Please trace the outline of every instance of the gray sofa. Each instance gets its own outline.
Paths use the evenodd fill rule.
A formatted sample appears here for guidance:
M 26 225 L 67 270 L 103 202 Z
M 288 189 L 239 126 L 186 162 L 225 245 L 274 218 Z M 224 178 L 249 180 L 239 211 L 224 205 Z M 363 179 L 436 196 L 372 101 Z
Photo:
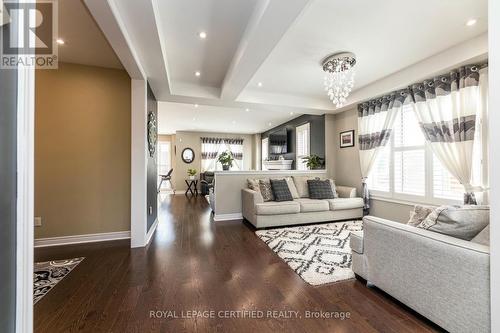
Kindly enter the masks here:
M 450 332 L 489 332 L 490 330 L 489 246 L 479 244 L 399 223 L 370 216 L 364 217 L 364 231 L 351 234 L 350 242 L 352 250 L 353 272 L 400 301 L 422 315 Z
M 360 219 L 363 215 L 363 202 L 362 198 L 356 197 L 356 188 L 341 186 L 335 186 L 339 197 L 335 199 L 328 199 L 318 200 L 305 197 L 298 198 L 291 201 L 284 201 L 280 202 L 272 201 L 264 202 L 260 192 L 248 189 L 242 189 L 242 216 L 257 228 L 313 223 L 331 221 L 350 219 Z

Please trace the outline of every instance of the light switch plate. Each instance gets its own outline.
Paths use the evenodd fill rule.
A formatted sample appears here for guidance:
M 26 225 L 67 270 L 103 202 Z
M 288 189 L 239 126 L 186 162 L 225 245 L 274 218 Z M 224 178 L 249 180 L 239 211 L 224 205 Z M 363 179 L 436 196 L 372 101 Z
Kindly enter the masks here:
M 41 227 L 42 225 L 42 217 L 35 217 L 34 220 L 34 226 L 37 227 Z

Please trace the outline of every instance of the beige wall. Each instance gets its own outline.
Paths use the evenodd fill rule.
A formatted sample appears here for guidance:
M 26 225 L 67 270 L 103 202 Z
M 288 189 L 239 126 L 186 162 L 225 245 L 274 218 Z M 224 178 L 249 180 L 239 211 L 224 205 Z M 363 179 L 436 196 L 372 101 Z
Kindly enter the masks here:
M 59 70 L 40 70 L 36 71 L 35 120 L 35 216 L 42 216 L 42 227 L 35 227 L 35 238 L 88 234 L 130 230 L 130 154 L 131 80 L 125 71 L 87 66 L 59 63 Z
M 361 192 L 361 175 L 357 137 L 358 133 L 357 118 L 357 109 L 353 109 L 334 115 L 327 115 L 326 122 L 327 130 L 326 134 L 327 160 L 328 165 L 333 165 L 333 173 L 329 170 L 329 175 L 333 174 L 336 184 L 356 187 L 359 195 Z M 413 207 L 412 205 L 402 204 L 378 200 L 371 200 L 370 216 L 371 215 L 404 223 L 408 221 L 409 214 Z M 339 136 L 341 132 L 355 129 L 356 141 L 355 147 L 344 148 L 340 148 Z M 329 142 L 333 138 L 334 145 L 333 149 L 329 148 Z M 330 150 L 334 152 L 333 157 L 329 155 Z M 331 133 L 331 128 L 334 128 L 333 134 Z M 333 116 L 333 121 L 329 119 Z
M 186 187 L 185 180 L 187 177 L 187 169 L 192 168 L 198 169 L 198 175 L 201 171 L 201 137 L 241 138 L 243 139 L 243 170 L 253 170 L 254 135 L 230 133 L 214 133 L 200 132 L 178 131 L 175 136 L 175 144 L 173 160 L 173 182 L 176 191 L 185 191 Z M 195 158 L 193 162 L 189 164 L 185 163 L 181 158 L 181 154 L 184 148 L 192 148 L 195 154 Z

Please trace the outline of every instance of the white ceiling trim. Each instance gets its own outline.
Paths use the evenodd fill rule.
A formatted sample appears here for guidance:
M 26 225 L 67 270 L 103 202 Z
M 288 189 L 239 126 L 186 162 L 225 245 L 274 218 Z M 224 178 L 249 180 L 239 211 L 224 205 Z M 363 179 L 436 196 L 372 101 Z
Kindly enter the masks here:
M 260 0 L 255 9 L 252 15 L 225 77 L 222 86 L 220 98 L 226 100 L 235 100 L 248 83 L 259 68 L 279 42 L 283 36 L 290 28 L 297 18 L 304 10 L 310 2 L 310 0 L 284 0 L 278 1 Z
M 102 0 L 84 0 L 87 7 L 107 39 L 113 49 L 131 78 L 134 79 L 144 79 L 146 76 L 145 72 L 139 60 L 137 53 L 134 48 L 124 23 L 113 1 L 113 0 L 104 1 Z

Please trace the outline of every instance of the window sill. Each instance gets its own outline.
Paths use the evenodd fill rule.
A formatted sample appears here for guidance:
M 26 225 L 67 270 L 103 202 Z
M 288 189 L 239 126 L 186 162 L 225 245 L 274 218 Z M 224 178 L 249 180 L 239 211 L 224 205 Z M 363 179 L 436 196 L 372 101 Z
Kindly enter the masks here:
M 431 202 L 423 200 L 408 200 L 390 197 L 378 194 L 371 194 L 370 197 L 371 200 L 381 201 L 399 204 L 403 205 L 412 206 L 419 204 L 420 205 L 432 206 L 437 207 L 441 205 L 453 205 L 462 204 L 461 202 L 452 200 L 441 199 L 435 202 Z

